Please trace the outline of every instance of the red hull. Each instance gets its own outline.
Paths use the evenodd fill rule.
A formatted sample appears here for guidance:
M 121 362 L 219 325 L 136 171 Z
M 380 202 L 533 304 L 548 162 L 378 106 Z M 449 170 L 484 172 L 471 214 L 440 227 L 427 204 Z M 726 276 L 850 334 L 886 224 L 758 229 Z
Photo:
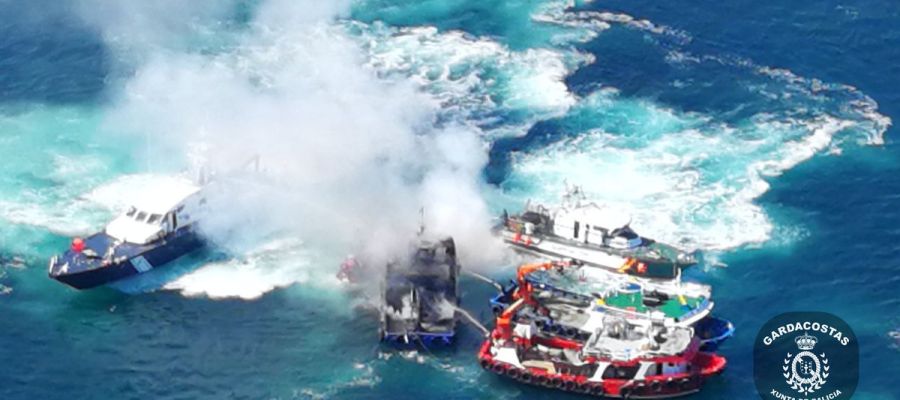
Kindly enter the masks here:
M 726 358 L 710 353 L 697 353 L 692 364 L 701 367 L 698 374 L 680 374 L 668 376 L 654 376 L 639 381 L 616 379 L 605 379 L 601 382 L 590 382 L 587 376 L 559 373 L 549 373 L 545 370 L 536 368 L 519 368 L 503 362 L 496 362 L 490 354 L 491 340 L 484 341 L 478 355 L 481 366 L 485 369 L 500 375 L 528 384 L 600 397 L 639 399 L 657 399 L 683 396 L 699 391 L 704 381 L 714 375 L 721 373 L 726 365 Z

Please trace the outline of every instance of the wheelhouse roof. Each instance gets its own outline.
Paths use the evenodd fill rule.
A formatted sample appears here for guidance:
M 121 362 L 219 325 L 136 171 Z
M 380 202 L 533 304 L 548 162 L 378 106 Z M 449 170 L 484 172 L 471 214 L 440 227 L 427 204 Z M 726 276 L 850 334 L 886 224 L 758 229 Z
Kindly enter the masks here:
M 155 182 L 151 185 L 143 188 L 141 192 L 134 197 L 133 205 L 137 210 L 157 214 L 165 214 L 180 205 L 184 200 L 200 191 L 200 187 L 187 179 L 173 177 L 173 178 Z

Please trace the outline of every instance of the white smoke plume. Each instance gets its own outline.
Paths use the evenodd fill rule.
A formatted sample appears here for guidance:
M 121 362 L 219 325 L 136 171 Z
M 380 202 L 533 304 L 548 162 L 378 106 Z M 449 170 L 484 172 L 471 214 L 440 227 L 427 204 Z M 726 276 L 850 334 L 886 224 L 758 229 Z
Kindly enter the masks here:
M 135 149 L 135 157 L 145 159 L 152 169 L 166 171 L 204 166 L 220 172 L 233 169 L 258 154 L 266 176 L 230 180 L 210 200 L 214 217 L 204 225 L 213 240 L 239 254 L 246 244 L 271 239 L 271 235 L 299 236 L 307 245 L 324 247 L 329 257 L 314 263 L 331 272 L 345 253 L 361 251 L 381 262 L 404 250 L 419 227 L 419 209 L 423 208 L 428 233 L 455 236 L 464 267 L 487 267 L 501 252 L 489 232 L 491 217 L 482 198 L 481 170 L 487 161 L 486 148 L 476 128 L 460 126 L 437 126 L 435 115 L 437 103 L 405 82 L 383 80 L 364 66 L 363 54 L 334 21 L 348 11 L 348 2 L 268 0 L 254 8 L 250 22 L 237 32 L 228 27 L 233 39 L 222 45 L 210 45 L 208 30 L 216 31 L 216 21 L 232 12 L 234 5 L 211 2 L 81 2 L 88 18 L 121 53 L 120 59 L 135 71 L 116 95 L 104 128 L 115 134 L 127 133 L 147 138 L 147 149 Z

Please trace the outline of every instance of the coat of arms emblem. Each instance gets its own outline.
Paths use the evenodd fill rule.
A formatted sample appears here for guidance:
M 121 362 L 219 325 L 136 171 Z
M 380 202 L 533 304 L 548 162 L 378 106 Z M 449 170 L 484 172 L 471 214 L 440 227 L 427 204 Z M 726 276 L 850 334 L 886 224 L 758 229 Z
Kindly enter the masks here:
M 824 352 L 818 355 L 811 352 L 819 340 L 814 336 L 805 333 L 795 338 L 795 342 L 800 352 L 793 356 L 789 351 L 784 361 L 783 374 L 787 383 L 793 389 L 802 394 L 809 394 L 821 388 L 826 382 L 829 375 L 830 366 Z

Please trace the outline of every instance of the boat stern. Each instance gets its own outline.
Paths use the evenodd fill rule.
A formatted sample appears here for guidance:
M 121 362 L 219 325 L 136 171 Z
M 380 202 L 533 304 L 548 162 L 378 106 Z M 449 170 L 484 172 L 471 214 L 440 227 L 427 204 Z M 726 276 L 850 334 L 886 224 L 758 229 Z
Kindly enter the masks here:
M 417 347 L 420 345 L 426 348 L 431 348 L 437 346 L 449 346 L 453 344 L 455 339 L 455 334 L 452 332 L 437 333 L 427 332 L 406 332 L 402 333 L 392 332 L 385 332 L 382 338 L 382 342 L 390 344 L 394 346 L 403 347 Z
M 695 361 L 700 368 L 700 374 L 705 379 L 723 373 L 727 365 L 727 359 L 723 356 L 713 353 L 699 352 L 695 358 Z
M 700 351 L 712 352 L 717 350 L 720 345 L 734 334 L 735 329 L 733 324 L 727 320 L 713 316 L 707 316 L 696 324 L 694 328 L 697 335 L 701 340 L 702 346 Z

